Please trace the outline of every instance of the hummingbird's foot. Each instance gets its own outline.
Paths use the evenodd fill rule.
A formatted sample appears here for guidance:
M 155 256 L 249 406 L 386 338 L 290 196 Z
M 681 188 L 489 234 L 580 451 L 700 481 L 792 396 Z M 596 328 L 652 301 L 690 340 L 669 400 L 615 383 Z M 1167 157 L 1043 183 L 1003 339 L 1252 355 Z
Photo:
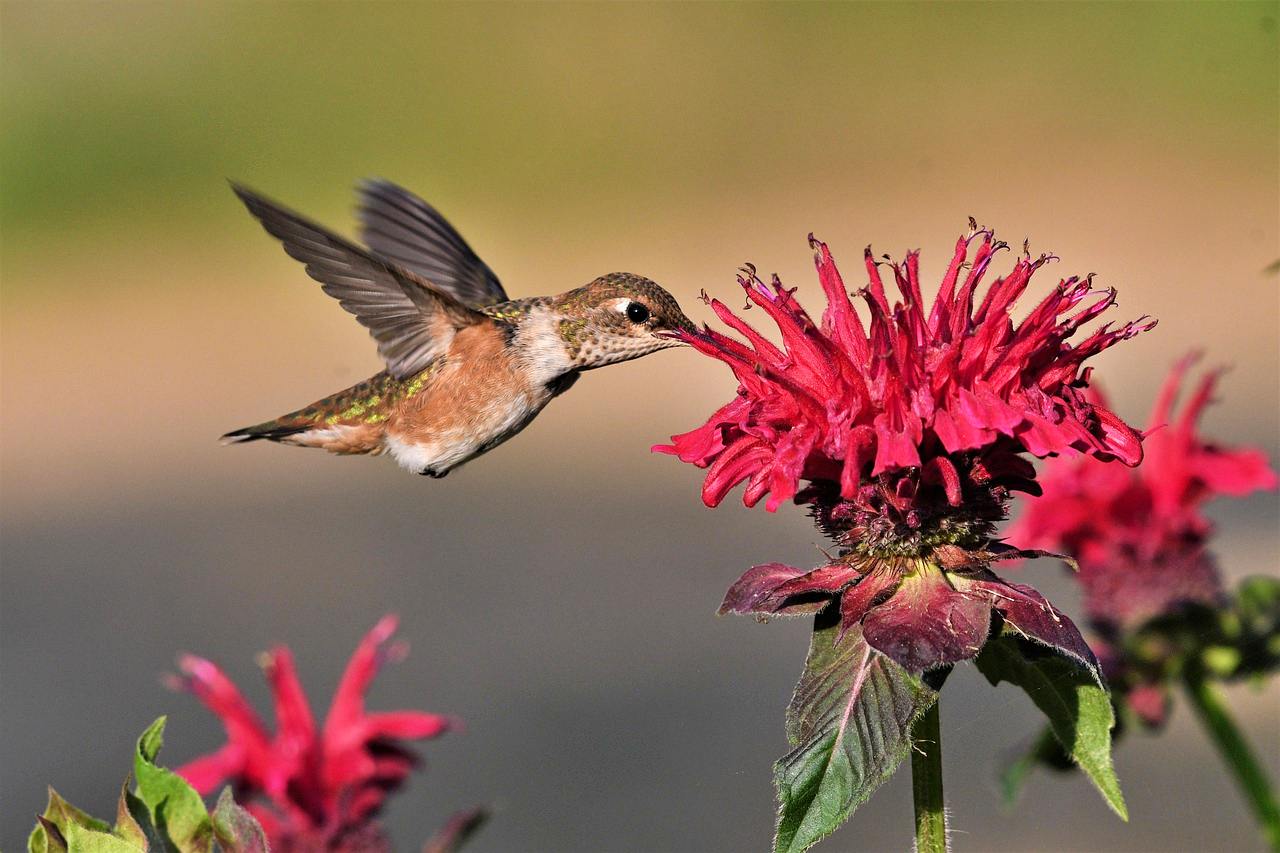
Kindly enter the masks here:
M 425 468 L 418 473 L 421 475 L 430 477 L 434 479 L 441 479 L 447 476 L 448 471 L 442 472 L 438 472 L 430 468 Z

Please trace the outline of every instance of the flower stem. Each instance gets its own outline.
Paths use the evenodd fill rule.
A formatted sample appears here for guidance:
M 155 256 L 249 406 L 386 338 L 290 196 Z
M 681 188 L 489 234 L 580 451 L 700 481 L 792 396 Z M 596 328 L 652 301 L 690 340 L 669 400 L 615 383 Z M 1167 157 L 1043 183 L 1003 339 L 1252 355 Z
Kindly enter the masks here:
M 1280 808 L 1264 771 L 1255 758 L 1248 743 L 1229 715 L 1220 692 L 1198 672 L 1187 672 L 1184 677 L 1184 684 L 1192 705 L 1205 728 L 1213 739 L 1222 759 L 1232 773 L 1250 805 L 1260 826 L 1265 840 L 1271 850 L 1280 852 Z
M 946 819 L 944 805 L 939 702 L 935 702 L 915 723 L 912 732 L 912 776 L 915 823 L 915 853 L 944 853 L 948 850 Z

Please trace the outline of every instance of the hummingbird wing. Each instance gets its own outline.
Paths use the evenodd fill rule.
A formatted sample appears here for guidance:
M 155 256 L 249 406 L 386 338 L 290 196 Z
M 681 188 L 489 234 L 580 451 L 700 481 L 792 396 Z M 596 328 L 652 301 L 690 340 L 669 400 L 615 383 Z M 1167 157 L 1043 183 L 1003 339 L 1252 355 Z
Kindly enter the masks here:
M 307 273 L 321 284 L 323 289 L 369 329 L 392 376 L 403 379 L 422 371 L 432 361 L 445 354 L 456 331 L 491 319 L 422 280 L 419 276 L 373 254 L 297 214 L 233 182 L 232 189 L 271 235 L 282 241 L 287 254 L 305 264 Z
M 361 238 L 376 254 L 416 273 L 437 288 L 446 291 L 466 305 L 479 307 L 507 301 L 508 297 L 494 272 L 478 257 L 463 238 L 435 208 L 404 188 L 385 180 L 365 180 L 359 186 Z

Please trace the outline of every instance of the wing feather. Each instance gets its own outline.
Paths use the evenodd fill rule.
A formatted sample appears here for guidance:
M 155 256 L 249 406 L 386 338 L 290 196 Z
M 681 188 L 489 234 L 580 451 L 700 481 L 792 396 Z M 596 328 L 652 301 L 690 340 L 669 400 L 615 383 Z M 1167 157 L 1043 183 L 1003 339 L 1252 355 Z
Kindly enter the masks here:
M 413 375 L 447 352 L 455 331 L 470 325 L 492 320 L 459 301 L 454 296 L 432 286 L 412 270 L 400 268 L 388 259 L 379 257 L 245 187 L 233 184 L 234 191 L 268 232 L 281 241 L 287 254 L 306 265 L 307 273 L 321 284 L 322 291 L 334 298 L 363 325 L 368 328 L 389 371 L 399 379 Z
M 361 239 L 379 256 L 416 273 L 436 288 L 446 291 L 465 304 L 476 307 L 507 301 L 507 296 L 496 275 L 474 252 L 462 237 L 438 211 L 416 195 L 393 183 L 383 180 L 368 180 L 359 185 Z

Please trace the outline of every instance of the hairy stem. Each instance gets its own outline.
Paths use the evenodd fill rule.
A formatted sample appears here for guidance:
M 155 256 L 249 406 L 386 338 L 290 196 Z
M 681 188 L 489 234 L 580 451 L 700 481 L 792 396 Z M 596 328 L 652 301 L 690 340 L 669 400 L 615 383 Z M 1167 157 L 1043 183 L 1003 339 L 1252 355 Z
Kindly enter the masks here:
M 912 732 L 912 778 L 915 819 L 915 853 L 944 853 L 948 850 L 946 819 L 944 804 L 939 702 L 935 702 L 915 723 Z
M 1246 739 L 1229 715 L 1221 692 L 1199 672 L 1188 672 L 1184 677 L 1186 692 L 1201 722 L 1210 735 L 1222 759 L 1230 770 L 1255 815 L 1265 840 L 1271 850 L 1280 852 L 1280 808 L 1265 772 L 1256 759 Z

